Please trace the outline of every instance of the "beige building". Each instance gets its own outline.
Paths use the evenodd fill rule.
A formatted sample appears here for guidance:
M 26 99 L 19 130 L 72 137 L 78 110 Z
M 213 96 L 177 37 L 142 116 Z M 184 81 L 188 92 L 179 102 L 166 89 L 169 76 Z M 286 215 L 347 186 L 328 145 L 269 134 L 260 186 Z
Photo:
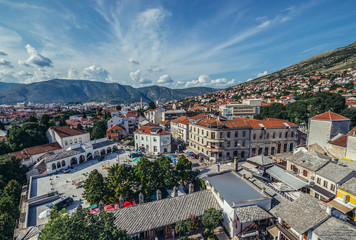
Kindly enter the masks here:
M 183 116 L 180 117 L 171 121 L 170 126 L 172 137 L 176 139 L 184 141 L 186 143 L 188 142 L 189 136 L 189 120 L 187 117 Z
M 197 122 L 189 125 L 189 145 L 192 150 L 198 154 L 200 158 L 209 161 L 218 161 L 229 160 L 233 157 L 238 157 L 241 159 L 245 159 L 249 156 L 249 152 L 250 127 L 244 119 L 240 118 L 229 120 L 225 120 L 209 115 Z
M 50 143 L 56 142 L 64 149 L 65 149 L 73 145 L 82 144 L 90 142 L 90 134 L 87 132 L 69 127 L 70 126 L 59 126 L 57 127 L 50 127 L 46 133 L 46 135 Z
M 297 143 L 298 138 L 297 133 L 298 126 L 288 121 L 281 119 L 267 118 L 263 120 L 249 119 L 245 119 L 251 128 L 250 141 L 250 147 L 249 151 L 251 157 L 264 154 L 262 155 L 268 156 L 288 152 L 292 152 L 295 147 Z

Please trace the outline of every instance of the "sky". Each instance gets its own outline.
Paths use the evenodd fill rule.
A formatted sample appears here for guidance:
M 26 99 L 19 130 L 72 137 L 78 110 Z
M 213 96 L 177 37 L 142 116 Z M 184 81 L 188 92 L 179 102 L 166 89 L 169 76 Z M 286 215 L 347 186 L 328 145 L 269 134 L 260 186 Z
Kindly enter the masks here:
M 59 0 L 55 1 L 41 0 L 24 1 L 8 0 L 0 0 L 0 82 L 30 83 L 49 80 L 55 78 L 88 80 L 117 83 L 139 87 L 153 85 L 158 85 L 174 88 L 180 88 L 202 86 L 221 88 L 232 86 L 281 69 L 304 59 L 322 52 L 351 44 L 356 41 L 356 0 L 311 0 L 270 1 L 264 0 L 226 0 L 222 1 L 210 0 L 140 0 L 115 1 L 111 0 Z

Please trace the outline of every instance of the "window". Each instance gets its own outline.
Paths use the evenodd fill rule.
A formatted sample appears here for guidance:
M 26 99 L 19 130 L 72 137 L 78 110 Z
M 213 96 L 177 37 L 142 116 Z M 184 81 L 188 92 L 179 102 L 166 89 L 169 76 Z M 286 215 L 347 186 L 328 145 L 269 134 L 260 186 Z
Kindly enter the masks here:
M 234 143 L 234 147 L 237 147 L 238 142 L 236 140 Z
M 227 141 L 227 147 L 230 147 L 230 141 Z
M 215 139 L 215 132 L 212 132 L 211 134 L 211 138 L 214 139 Z
M 264 155 L 267 156 L 269 151 L 269 148 L 267 147 L 265 147 Z
M 66 145 L 68 145 L 68 141 L 66 139 L 65 144 Z
M 137 141 L 138 137 L 137 134 L 135 138 L 136 138 Z
M 318 176 L 317 180 L 317 184 L 321 184 L 321 180 Z
M 230 138 L 230 132 L 227 132 L 227 138 Z
M 202 130 L 202 135 L 204 135 L 204 130 Z
M 245 141 L 242 141 L 242 147 L 246 146 L 245 145 Z
M 243 137 L 247 136 L 246 135 L 246 131 L 243 131 Z
M 324 180 L 324 182 L 323 186 L 327 188 L 328 184 L 328 182 Z
M 252 148 L 252 155 L 254 156 L 256 153 L 256 148 Z
M 261 155 L 262 153 L 262 148 L 259 148 L 258 151 L 258 155 Z
M 282 138 L 282 132 L 279 133 L 279 138 Z
M 284 150 L 282 151 L 286 152 L 287 150 L 287 143 L 285 143 L 284 146 Z
M 157 140 L 157 138 L 153 138 L 153 142 L 156 142 Z
M 330 187 L 331 191 L 335 191 L 335 185 L 333 184 L 332 183 Z
M 223 132 L 220 132 L 220 138 L 223 138 Z
M 304 170 L 303 171 L 303 176 L 307 177 L 308 175 L 308 171 Z
M 291 138 L 295 137 L 294 136 L 294 132 L 291 132 Z
M 74 142 L 75 143 L 77 143 L 77 139 L 75 137 Z
M 238 131 L 236 131 L 235 134 L 235 138 L 238 138 Z
M 253 134 L 253 138 L 255 141 L 256 137 L 256 134 Z
M 73 142 L 71 138 L 69 141 L 69 144 L 72 144 Z
M 275 147 L 272 147 L 271 150 L 271 155 L 274 155 L 275 153 Z
M 154 152 L 157 152 L 157 146 L 154 146 Z
M 275 138 L 276 135 L 274 131 L 272 137 L 273 138 Z
M 267 140 L 269 137 L 269 133 L 267 133 L 266 136 Z
M 288 132 L 285 132 L 285 138 L 288 138 Z
M 146 136 L 146 141 L 148 141 L 148 136 Z
M 234 151 L 233 154 L 234 156 L 238 156 L 238 152 L 236 151 Z
M 82 143 L 82 138 L 79 138 L 79 142 Z
M 141 138 L 142 142 L 144 139 L 143 135 Z
M 264 138 L 263 137 L 263 133 L 261 134 L 260 135 L 260 139 Z

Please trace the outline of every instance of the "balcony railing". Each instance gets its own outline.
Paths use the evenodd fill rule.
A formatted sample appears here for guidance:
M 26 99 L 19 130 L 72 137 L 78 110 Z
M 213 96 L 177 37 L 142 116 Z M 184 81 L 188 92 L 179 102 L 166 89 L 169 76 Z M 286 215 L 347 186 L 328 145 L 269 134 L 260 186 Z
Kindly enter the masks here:
M 287 239 L 292 240 L 299 240 L 299 237 L 293 233 L 293 232 L 281 225 L 277 222 L 276 222 L 275 226 L 276 224 L 276 226 Z

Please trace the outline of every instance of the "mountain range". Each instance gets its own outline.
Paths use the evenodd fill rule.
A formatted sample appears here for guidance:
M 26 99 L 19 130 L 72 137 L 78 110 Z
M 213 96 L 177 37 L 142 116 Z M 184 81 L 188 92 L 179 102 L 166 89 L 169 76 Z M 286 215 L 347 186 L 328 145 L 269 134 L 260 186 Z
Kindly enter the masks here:
M 356 42 L 354 43 L 343 47 L 328 51 L 318 54 L 285 68 L 278 71 L 272 73 L 241 84 L 241 85 L 245 85 L 253 82 L 257 82 L 263 80 L 272 80 L 276 78 L 281 78 L 298 74 L 305 74 L 318 71 L 323 73 L 334 72 L 350 68 L 356 67 Z
M 160 86 L 153 86 L 138 88 L 133 88 L 133 87 L 116 83 L 108 83 L 92 81 L 82 80 L 53 79 L 53 80 L 46 81 L 28 84 L 18 84 L 0 83 L 0 104 L 13 104 L 19 102 L 50 103 L 88 102 L 92 101 L 99 102 L 124 103 L 137 102 L 141 100 L 141 97 L 144 102 L 157 101 L 163 103 L 173 100 L 179 100 L 188 97 L 200 95 L 216 91 L 216 89 L 205 87 L 196 87 L 181 89 L 172 89 Z

